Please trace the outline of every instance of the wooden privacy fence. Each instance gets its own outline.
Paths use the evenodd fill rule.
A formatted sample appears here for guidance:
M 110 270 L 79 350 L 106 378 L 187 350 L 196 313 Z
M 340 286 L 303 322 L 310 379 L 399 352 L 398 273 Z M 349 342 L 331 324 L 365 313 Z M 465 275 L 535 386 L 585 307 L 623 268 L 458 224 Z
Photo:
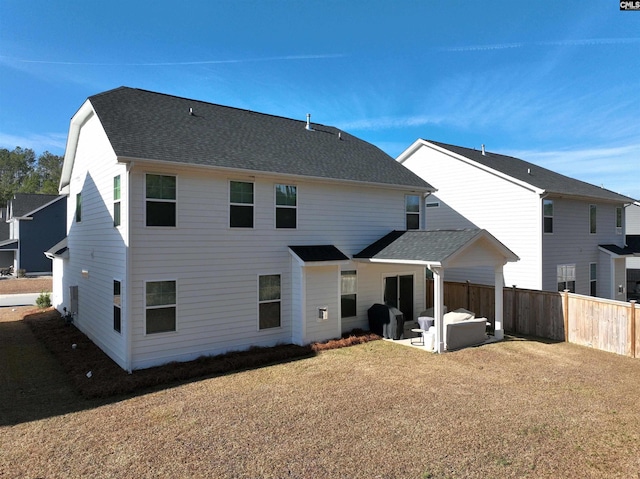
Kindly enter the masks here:
M 562 340 L 636 358 L 640 357 L 640 308 L 635 301 L 622 302 L 564 292 L 551 292 L 520 289 L 511 287 L 503 289 L 503 327 L 506 332 L 529 335 L 556 340 Z M 493 286 L 451 282 L 444 282 L 444 302 L 449 311 L 460 308 L 464 308 L 474 312 L 477 317 L 487 317 L 493 324 L 495 316 L 495 299 Z M 433 281 L 428 279 L 426 303 L 427 307 L 433 306 Z

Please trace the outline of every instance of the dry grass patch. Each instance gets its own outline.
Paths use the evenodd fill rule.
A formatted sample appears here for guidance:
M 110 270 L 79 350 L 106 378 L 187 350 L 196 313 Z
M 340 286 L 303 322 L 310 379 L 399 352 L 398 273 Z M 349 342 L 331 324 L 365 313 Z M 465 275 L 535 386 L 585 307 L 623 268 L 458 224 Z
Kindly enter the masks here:
M 0 294 L 12 294 L 29 293 L 52 292 L 52 278 L 49 276 L 44 276 L 42 277 L 26 278 L 0 277 Z
M 87 401 L 82 409 L 0 428 L 0 477 L 103 477 L 330 478 L 435 478 L 637 478 L 640 467 L 640 361 L 569 344 L 516 339 L 438 356 L 385 341 L 373 341 L 347 348 L 327 350 L 307 358 L 209 378 L 102 403 Z

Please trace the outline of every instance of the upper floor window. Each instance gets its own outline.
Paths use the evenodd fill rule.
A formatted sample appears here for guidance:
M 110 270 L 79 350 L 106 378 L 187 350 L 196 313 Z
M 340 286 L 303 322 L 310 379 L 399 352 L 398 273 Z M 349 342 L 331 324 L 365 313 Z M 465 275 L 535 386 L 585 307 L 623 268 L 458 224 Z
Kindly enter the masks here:
M 296 228 L 297 224 L 297 186 L 277 184 L 275 187 L 276 221 L 276 228 Z
M 621 207 L 616 207 L 616 234 L 622 234 L 623 226 L 623 208 Z
M 420 196 L 416 195 L 406 195 L 405 198 L 406 226 L 406 230 L 416 229 L 420 229 Z
M 176 226 L 176 209 L 177 205 L 176 196 L 176 176 L 148 174 L 146 176 L 146 226 Z
M 575 280 L 576 276 L 575 271 L 575 264 L 570 264 L 566 265 L 557 265 L 557 277 L 558 291 L 568 290 L 573 293 L 575 293 Z
M 230 181 L 230 227 L 247 228 L 253 228 L 254 214 L 254 184 L 249 182 Z
M 259 295 L 258 299 L 259 317 L 259 329 L 264 329 L 280 327 L 281 323 L 281 276 L 277 275 L 265 275 L 259 276 Z
M 543 202 L 543 233 L 553 233 L 553 200 L 549 200 L 545 199 Z
M 82 212 L 82 194 L 81 192 L 76 194 L 76 203 L 75 218 L 76 222 L 81 222 Z
M 355 317 L 357 313 L 356 305 L 357 291 L 357 274 L 355 270 L 351 270 L 347 271 L 341 271 L 341 318 Z
M 176 331 L 176 308 L 177 304 L 176 285 L 176 281 L 155 281 L 146 283 L 145 300 L 145 316 L 146 334 Z
M 113 216 L 114 226 L 120 226 L 121 222 L 121 189 L 120 180 L 121 178 L 119 174 L 118 176 L 114 177 L 113 190 L 113 199 L 114 203 Z
M 595 234 L 597 231 L 597 209 L 596 205 L 590 203 L 589 208 L 589 228 L 590 234 Z

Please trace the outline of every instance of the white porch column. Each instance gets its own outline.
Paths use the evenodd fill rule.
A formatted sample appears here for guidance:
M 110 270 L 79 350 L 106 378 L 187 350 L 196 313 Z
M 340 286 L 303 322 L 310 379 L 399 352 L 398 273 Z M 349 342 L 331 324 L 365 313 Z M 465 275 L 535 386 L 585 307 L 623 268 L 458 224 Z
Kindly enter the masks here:
M 503 297 L 504 282 L 503 265 L 499 265 L 495 267 L 495 322 L 494 335 L 495 339 L 502 340 L 504 337 L 503 316 L 504 312 Z
M 429 269 L 433 272 L 434 278 L 434 321 L 436 330 L 435 349 L 439 354 L 444 352 L 443 308 L 444 298 L 444 284 L 443 277 L 444 269 L 441 267 L 430 266 Z

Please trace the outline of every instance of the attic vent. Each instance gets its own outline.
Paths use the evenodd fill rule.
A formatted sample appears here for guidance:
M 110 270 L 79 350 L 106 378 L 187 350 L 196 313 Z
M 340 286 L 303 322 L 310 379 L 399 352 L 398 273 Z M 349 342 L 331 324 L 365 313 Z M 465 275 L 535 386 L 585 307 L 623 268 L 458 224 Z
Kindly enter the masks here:
M 306 124 L 306 130 L 312 131 L 310 120 L 311 118 L 311 114 L 308 113 L 306 116 L 307 117 Z

